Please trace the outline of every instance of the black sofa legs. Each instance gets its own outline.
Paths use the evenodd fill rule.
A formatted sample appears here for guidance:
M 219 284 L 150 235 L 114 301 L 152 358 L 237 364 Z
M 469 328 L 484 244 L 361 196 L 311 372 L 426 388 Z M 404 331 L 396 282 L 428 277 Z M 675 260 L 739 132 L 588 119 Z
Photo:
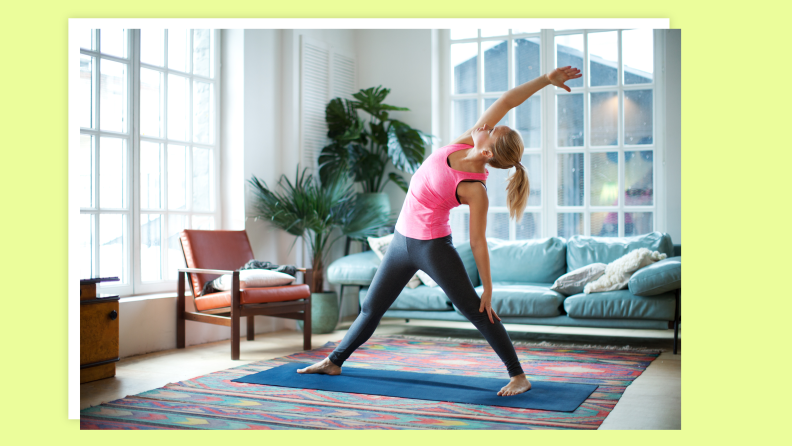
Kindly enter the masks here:
M 677 289 L 675 295 L 675 309 L 674 332 L 674 339 L 673 354 L 677 354 L 678 350 L 678 334 L 681 317 L 680 316 L 680 305 L 681 289 Z

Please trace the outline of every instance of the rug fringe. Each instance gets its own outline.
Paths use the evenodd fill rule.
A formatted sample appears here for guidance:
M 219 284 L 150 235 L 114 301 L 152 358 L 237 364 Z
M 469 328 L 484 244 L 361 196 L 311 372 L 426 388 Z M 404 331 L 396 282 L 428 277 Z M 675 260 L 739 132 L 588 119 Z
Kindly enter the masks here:
M 561 343 L 551 343 L 546 341 L 538 342 L 533 342 L 513 341 L 512 344 L 516 346 L 544 347 L 555 348 L 584 348 L 610 350 L 628 351 L 637 352 L 652 352 L 652 353 L 669 351 L 669 349 L 661 348 L 632 347 L 628 345 L 624 346 L 589 344 Z M 419 340 L 432 341 L 439 341 L 462 342 L 489 345 L 486 340 L 454 337 L 447 337 L 443 338 L 437 337 L 427 337 L 404 335 L 389 335 L 385 336 L 376 336 L 372 338 L 398 338 Z

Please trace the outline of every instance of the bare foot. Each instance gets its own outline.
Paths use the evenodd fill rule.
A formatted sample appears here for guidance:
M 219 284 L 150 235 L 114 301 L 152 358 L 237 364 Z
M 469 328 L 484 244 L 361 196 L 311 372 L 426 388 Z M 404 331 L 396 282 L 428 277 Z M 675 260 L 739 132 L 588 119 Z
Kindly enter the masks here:
M 518 394 L 523 393 L 527 391 L 531 388 L 531 385 L 524 373 L 517 376 L 511 377 L 510 382 L 500 390 L 497 394 L 499 396 L 509 396 Z
M 302 369 L 298 369 L 297 372 L 301 374 L 310 373 L 315 373 L 333 375 L 341 375 L 341 367 L 334 364 L 328 359 L 330 358 L 325 358 L 324 360 L 308 367 Z

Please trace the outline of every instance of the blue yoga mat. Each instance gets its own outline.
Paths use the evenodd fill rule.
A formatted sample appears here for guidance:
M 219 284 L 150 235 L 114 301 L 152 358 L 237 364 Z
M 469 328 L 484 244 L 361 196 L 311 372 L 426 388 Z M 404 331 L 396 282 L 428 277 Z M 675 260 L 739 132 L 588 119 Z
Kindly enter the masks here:
M 521 394 L 509 396 L 498 396 L 497 392 L 508 383 L 508 379 L 499 379 L 452 375 L 366 369 L 345 366 L 341 375 L 332 376 L 323 374 L 298 374 L 296 370 L 311 365 L 304 363 L 289 363 L 284 365 L 232 380 L 236 382 L 296 388 L 301 388 L 440 401 L 565 412 L 572 412 L 596 390 L 596 385 L 570 383 L 559 383 L 544 381 L 532 381 L 530 390 Z

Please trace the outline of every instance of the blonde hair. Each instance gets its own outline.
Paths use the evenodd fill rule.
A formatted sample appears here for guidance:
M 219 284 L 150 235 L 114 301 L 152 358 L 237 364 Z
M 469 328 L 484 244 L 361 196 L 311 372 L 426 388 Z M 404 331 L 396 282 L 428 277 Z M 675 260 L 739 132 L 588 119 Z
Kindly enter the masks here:
M 507 169 L 515 166 L 515 171 L 508 177 L 507 192 L 507 206 L 511 219 L 515 219 L 519 223 L 523 216 L 523 212 L 526 206 L 530 192 L 530 184 L 527 172 L 520 162 L 523 153 L 524 145 L 520 133 L 507 127 L 508 131 L 498 138 L 496 142 L 491 148 L 494 156 L 489 160 L 489 164 L 495 168 Z

